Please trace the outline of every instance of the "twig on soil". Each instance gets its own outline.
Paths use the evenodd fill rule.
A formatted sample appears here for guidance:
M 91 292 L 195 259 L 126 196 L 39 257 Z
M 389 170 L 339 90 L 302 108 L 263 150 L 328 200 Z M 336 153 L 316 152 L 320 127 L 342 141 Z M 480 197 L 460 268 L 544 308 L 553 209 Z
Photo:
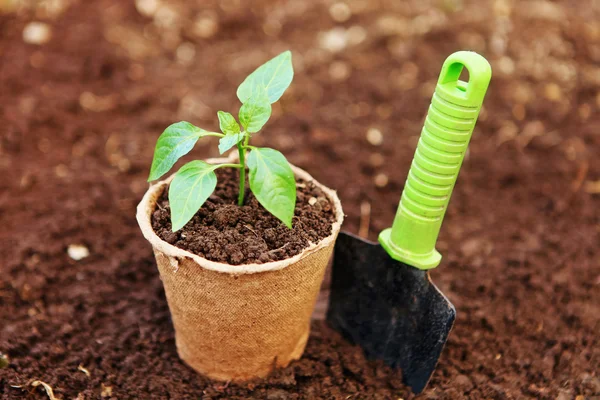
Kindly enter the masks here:
M 371 210 L 371 206 L 369 202 L 363 201 L 360 206 L 360 222 L 358 235 L 363 238 L 368 238 L 369 234 L 370 222 Z
M 77 369 L 82 372 L 87 376 L 90 377 L 91 375 L 89 371 L 89 369 L 88 371 L 85 367 L 84 368 L 82 364 L 80 364 Z
M 221 392 L 228 388 L 228 387 L 231 382 L 231 380 L 229 380 L 223 385 L 215 386 L 215 389 L 220 392 Z
M 280 247 L 276 249 L 271 250 L 267 253 L 270 254 L 271 254 L 284 249 L 285 248 L 289 245 L 289 242 Z
M 42 385 L 44 388 L 46 392 L 46 393 L 50 399 L 51 400 L 59 400 L 58 398 L 54 396 L 53 390 L 51 386 L 46 383 L 42 381 L 35 381 L 31 383 L 31 386 L 36 387 L 40 385 Z
M 586 159 L 579 164 L 575 179 L 571 185 L 571 192 L 567 193 L 564 200 L 559 203 L 557 207 L 556 214 L 561 214 L 570 207 L 573 200 L 582 187 L 585 180 L 587 176 L 589 169 L 589 163 Z
M 587 176 L 589 169 L 589 163 L 587 160 L 582 162 L 579 166 L 576 177 L 573 183 L 572 184 L 572 191 L 573 193 L 577 193 L 580 189 L 582 186 L 584 181 Z
M 247 224 L 243 226 L 250 231 L 258 238 L 259 238 L 259 235 L 250 227 L 251 226 Z
M 50 400 L 62 400 L 54 395 L 52 387 L 43 381 L 35 380 L 36 381 L 31 381 L 27 383 L 24 385 L 10 385 L 11 387 L 20 389 L 24 387 L 25 386 L 29 386 L 36 387 L 42 385 L 47 395 Z

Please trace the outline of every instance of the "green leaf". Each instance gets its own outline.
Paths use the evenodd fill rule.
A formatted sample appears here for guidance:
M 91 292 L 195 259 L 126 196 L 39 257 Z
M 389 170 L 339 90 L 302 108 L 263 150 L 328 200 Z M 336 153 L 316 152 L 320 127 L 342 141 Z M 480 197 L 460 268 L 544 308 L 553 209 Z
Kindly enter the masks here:
M 272 109 L 265 91 L 255 90 L 254 94 L 241 106 L 239 113 L 239 118 L 240 122 L 246 131 L 252 133 L 258 132 L 264 125 L 270 117 Z
M 247 160 L 247 164 L 249 168 L 249 178 L 250 188 L 261 205 L 290 228 L 292 227 L 292 218 L 294 214 L 296 198 L 296 186 L 294 174 L 288 162 L 281 152 L 268 148 L 255 148 L 250 153 Z
M 240 132 L 240 128 L 234 117 L 229 112 L 218 111 L 218 117 L 221 131 L 225 134 L 235 134 Z
M 188 122 L 182 121 L 171 125 L 162 133 L 157 142 L 155 149 L 154 156 L 148 181 L 156 180 L 169 171 L 178 160 L 180 158 L 191 150 L 199 138 L 206 136 L 221 136 L 223 135 L 203 130 Z
M 239 132 L 241 133 L 228 134 L 219 140 L 219 146 L 220 155 L 224 153 L 244 139 L 244 133 Z
M 274 103 L 281 97 L 292 81 L 294 73 L 292 63 L 292 56 L 289 50 L 282 53 L 259 67 L 244 80 L 237 90 L 237 95 L 240 101 L 245 104 L 252 96 L 258 87 L 263 87 L 265 90 L 270 103 Z
M 174 232 L 180 229 L 187 224 L 204 203 L 214 190 L 217 183 L 217 178 L 214 172 L 220 165 L 212 165 L 200 160 L 187 163 L 177 172 L 170 185 L 169 190 L 169 200 L 171 211 L 172 230 Z

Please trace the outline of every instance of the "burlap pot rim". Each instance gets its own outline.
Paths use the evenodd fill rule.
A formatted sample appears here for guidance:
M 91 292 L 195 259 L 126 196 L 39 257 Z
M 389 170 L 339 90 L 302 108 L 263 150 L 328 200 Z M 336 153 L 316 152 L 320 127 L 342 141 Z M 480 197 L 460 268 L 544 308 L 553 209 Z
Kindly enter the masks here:
M 340 201 L 335 191 L 321 184 L 305 171 L 295 166 L 290 164 L 296 177 L 312 182 L 323 191 L 334 206 L 335 220 L 332 225 L 331 234 L 317 243 L 312 243 L 300 253 L 288 259 L 260 264 L 254 263 L 239 265 L 233 265 L 212 261 L 199 256 L 170 244 L 163 240 L 154 232 L 151 222 L 151 216 L 155 209 L 156 202 L 164 187 L 173 179 L 174 174 L 163 180 L 151 185 L 137 207 L 136 219 L 146 240 L 150 242 L 154 249 L 175 260 L 179 258 L 190 258 L 202 267 L 210 270 L 230 274 L 251 274 L 279 270 L 296 263 L 301 259 L 323 247 L 330 245 L 335 239 L 341 227 L 344 215 Z M 231 152 L 229 157 L 206 159 L 208 163 L 226 163 L 238 160 L 236 152 Z

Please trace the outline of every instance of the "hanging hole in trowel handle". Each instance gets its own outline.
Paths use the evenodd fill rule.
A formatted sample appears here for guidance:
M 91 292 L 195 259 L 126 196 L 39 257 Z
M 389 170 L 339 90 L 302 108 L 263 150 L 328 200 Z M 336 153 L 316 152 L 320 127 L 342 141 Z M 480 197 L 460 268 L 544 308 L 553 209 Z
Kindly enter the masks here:
M 475 107 L 481 105 L 491 77 L 491 68 L 486 59 L 476 53 L 467 51 L 462 51 L 451 54 L 446 60 L 442 68 L 438 82 L 438 85 L 444 88 L 447 94 L 462 100 L 462 102 Z
M 455 62 L 442 70 L 439 83 L 454 95 L 462 96 L 466 96 L 468 88 L 470 76 L 469 71 L 462 63 Z

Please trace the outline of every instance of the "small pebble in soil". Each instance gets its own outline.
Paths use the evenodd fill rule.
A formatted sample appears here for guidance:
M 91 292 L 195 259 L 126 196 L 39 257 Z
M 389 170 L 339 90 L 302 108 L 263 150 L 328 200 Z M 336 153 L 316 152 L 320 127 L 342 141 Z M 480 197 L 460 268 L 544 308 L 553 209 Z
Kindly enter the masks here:
M 386 187 L 389 181 L 389 180 L 388 176 L 382 173 L 380 173 L 375 176 L 374 181 L 375 185 L 380 188 Z
M 159 4 L 159 0 L 136 0 L 135 3 L 136 8 L 141 15 L 148 17 L 152 17 L 156 12 L 158 8 Z
M 281 31 L 282 27 L 282 25 L 280 21 L 273 19 L 268 19 L 263 25 L 262 27 L 265 34 L 269 36 L 275 37 L 279 35 Z
M 584 190 L 586 193 L 595 194 L 600 194 L 600 180 L 596 181 L 586 181 L 584 185 Z
M 193 32 L 195 36 L 206 39 L 211 37 L 215 35 L 218 31 L 219 27 L 217 19 L 211 15 L 202 15 L 196 19 L 193 28 Z
M 70 258 L 77 261 L 81 260 L 89 256 L 89 250 L 86 246 L 79 244 L 72 244 L 68 246 L 67 252 Z
M 81 107 L 89 111 L 98 112 L 102 112 L 111 110 L 115 108 L 117 104 L 117 94 L 111 94 L 104 96 L 100 96 L 88 91 L 85 91 L 80 94 L 79 103 Z
M 196 50 L 194 44 L 189 42 L 185 42 L 178 47 L 176 51 L 176 57 L 178 62 L 183 65 L 188 65 L 193 62 L 196 54 Z
M 380 146 L 383 142 L 383 136 L 380 130 L 376 128 L 369 128 L 366 136 L 369 143 L 374 146 Z
M 348 79 L 351 73 L 350 66 L 346 62 L 340 61 L 334 61 L 329 67 L 329 74 L 332 79 L 338 81 L 344 81 Z
M 64 178 L 68 176 L 69 174 L 69 170 L 67 166 L 63 164 L 59 164 L 54 168 L 54 172 L 56 176 L 60 178 Z
M 347 40 L 350 45 L 356 45 L 362 43 L 367 37 L 367 31 L 363 27 L 358 25 L 354 25 L 349 28 L 346 32 L 346 34 Z
M 341 27 L 337 27 L 325 32 L 319 33 L 319 41 L 320 47 L 331 52 L 338 52 L 346 48 L 347 44 L 347 38 L 345 29 Z
M 497 65 L 499 70 L 506 75 L 512 75 L 515 69 L 515 65 L 513 60 L 507 56 L 503 56 L 505 57 L 502 57 L 498 60 Z
M 7 355 L 0 353 L 0 369 L 7 367 L 10 363 L 10 361 Z
M 167 30 L 172 29 L 180 24 L 180 17 L 178 13 L 178 10 L 171 6 L 163 3 L 160 3 L 154 15 L 154 21 L 155 25 L 162 29 Z M 163 35 L 163 40 L 165 37 Z
M 105 386 L 102 382 L 101 387 L 101 396 L 102 398 L 111 397 L 113 393 L 112 387 L 110 386 Z
M 46 43 L 50 40 L 51 36 L 51 28 L 48 24 L 40 22 L 29 22 L 25 27 L 23 31 L 23 38 L 24 42 L 30 44 L 41 45 Z
M 341 2 L 338 2 L 331 5 L 329 9 L 330 15 L 334 21 L 339 22 L 344 22 L 348 20 L 351 16 L 351 11 L 349 6 L 345 3 Z
M 525 107 L 521 104 L 515 104 L 512 109 L 512 113 L 515 119 L 519 121 L 521 121 L 525 119 L 526 115 L 526 111 Z
M 562 93 L 561 89 L 559 85 L 555 83 L 547 83 L 544 88 L 545 96 L 548 100 L 555 101 L 559 101 L 562 97 Z
M 393 112 L 393 108 L 391 105 L 387 104 L 381 104 L 376 107 L 376 112 L 379 117 L 383 119 L 387 119 L 391 116 Z
M 383 165 L 385 160 L 384 159 L 383 155 L 379 153 L 374 153 L 369 156 L 369 164 L 373 167 L 379 167 Z

